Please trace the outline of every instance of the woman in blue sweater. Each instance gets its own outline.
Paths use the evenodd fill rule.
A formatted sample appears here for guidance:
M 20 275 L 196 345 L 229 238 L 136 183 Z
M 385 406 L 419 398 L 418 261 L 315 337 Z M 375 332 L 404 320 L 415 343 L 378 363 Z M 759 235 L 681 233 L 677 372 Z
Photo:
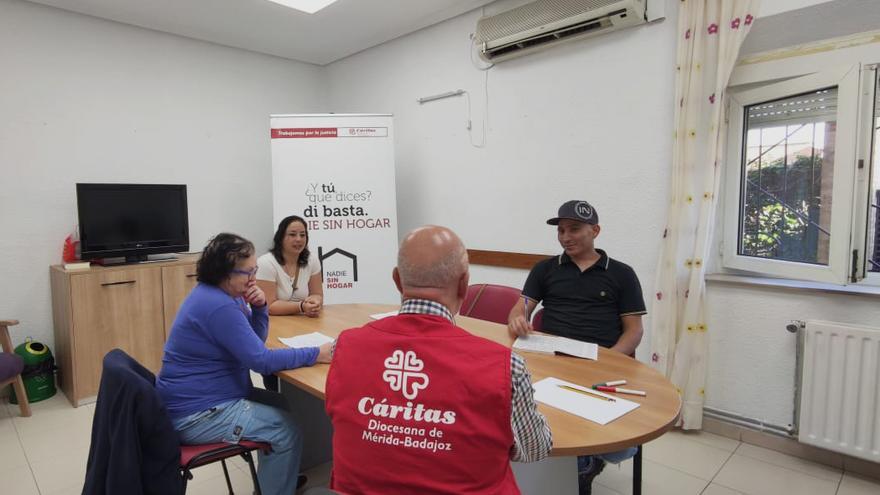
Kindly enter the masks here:
M 258 477 L 262 493 L 292 495 L 296 489 L 303 440 L 294 419 L 284 410 L 248 398 L 253 396 L 249 370 L 264 374 L 329 362 L 329 343 L 321 347 L 269 350 L 264 343 L 268 335 L 268 312 L 265 295 L 256 285 L 256 256 L 252 242 L 233 234 L 223 233 L 213 238 L 206 246 L 197 265 L 198 284 L 183 303 L 176 317 L 164 350 L 163 363 L 156 385 L 182 441 L 188 444 L 201 444 L 222 441 L 236 444 L 241 439 L 268 442 L 273 446 L 269 455 L 259 454 Z

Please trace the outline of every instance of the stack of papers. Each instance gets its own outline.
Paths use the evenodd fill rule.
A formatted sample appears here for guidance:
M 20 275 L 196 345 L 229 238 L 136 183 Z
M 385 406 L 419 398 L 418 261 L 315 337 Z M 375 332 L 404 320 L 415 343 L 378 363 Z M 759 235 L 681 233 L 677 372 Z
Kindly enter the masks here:
M 561 380 L 557 378 L 549 377 L 534 384 L 535 394 L 535 400 L 599 424 L 604 425 L 637 408 L 641 404 L 608 394 L 590 389 L 584 386 Z M 600 396 L 605 398 L 610 400 L 601 399 Z M 571 390 L 576 389 L 582 392 Z
M 384 318 L 393 316 L 397 316 L 399 312 L 399 310 L 394 310 L 394 311 L 383 313 L 379 313 L 370 315 L 370 318 L 374 320 L 379 320 Z
M 283 338 L 279 337 L 279 341 L 291 348 L 313 347 L 317 347 L 326 343 L 333 342 L 333 339 L 319 332 L 315 332 L 307 334 L 293 337 Z
M 549 354 L 560 353 L 582 358 L 596 360 L 598 359 L 598 346 L 593 343 L 589 343 L 563 337 L 533 334 L 523 337 L 518 337 L 513 345 L 514 349 L 530 352 L 535 352 Z

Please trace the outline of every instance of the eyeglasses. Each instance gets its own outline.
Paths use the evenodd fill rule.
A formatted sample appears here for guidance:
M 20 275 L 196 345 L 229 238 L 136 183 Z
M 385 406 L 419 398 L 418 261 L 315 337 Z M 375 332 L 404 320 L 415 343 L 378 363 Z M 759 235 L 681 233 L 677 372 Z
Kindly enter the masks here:
M 249 270 L 245 270 L 235 269 L 231 270 L 232 273 L 249 276 L 249 278 L 255 276 L 257 272 L 258 268 L 259 267 L 255 267 Z

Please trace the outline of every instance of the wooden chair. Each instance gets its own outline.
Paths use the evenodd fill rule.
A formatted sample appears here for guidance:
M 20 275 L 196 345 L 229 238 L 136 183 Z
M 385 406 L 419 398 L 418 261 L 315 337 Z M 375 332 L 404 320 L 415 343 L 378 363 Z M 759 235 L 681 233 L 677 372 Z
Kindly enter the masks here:
M 0 388 L 4 387 L 9 384 L 13 385 L 22 417 L 27 417 L 31 416 L 31 412 L 21 375 L 24 366 L 24 362 L 22 358 L 15 354 L 8 329 L 9 326 L 13 326 L 19 323 L 17 320 L 0 320 L 0 345 L 2 345 L 2 352 L 0 352 Z

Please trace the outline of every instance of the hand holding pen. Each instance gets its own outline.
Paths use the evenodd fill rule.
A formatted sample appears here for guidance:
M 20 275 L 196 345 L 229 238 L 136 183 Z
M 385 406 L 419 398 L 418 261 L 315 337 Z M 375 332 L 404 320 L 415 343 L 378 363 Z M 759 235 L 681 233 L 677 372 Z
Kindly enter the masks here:
M 526 336 L 534 330 L 529 321 L 529 299 L 524 295 L 522 296 L 523 306 L 521 314 L 518 309 L 519 303 L 518 303 L 511 312 L 508 323 L 508 330 L 512 337 Z

